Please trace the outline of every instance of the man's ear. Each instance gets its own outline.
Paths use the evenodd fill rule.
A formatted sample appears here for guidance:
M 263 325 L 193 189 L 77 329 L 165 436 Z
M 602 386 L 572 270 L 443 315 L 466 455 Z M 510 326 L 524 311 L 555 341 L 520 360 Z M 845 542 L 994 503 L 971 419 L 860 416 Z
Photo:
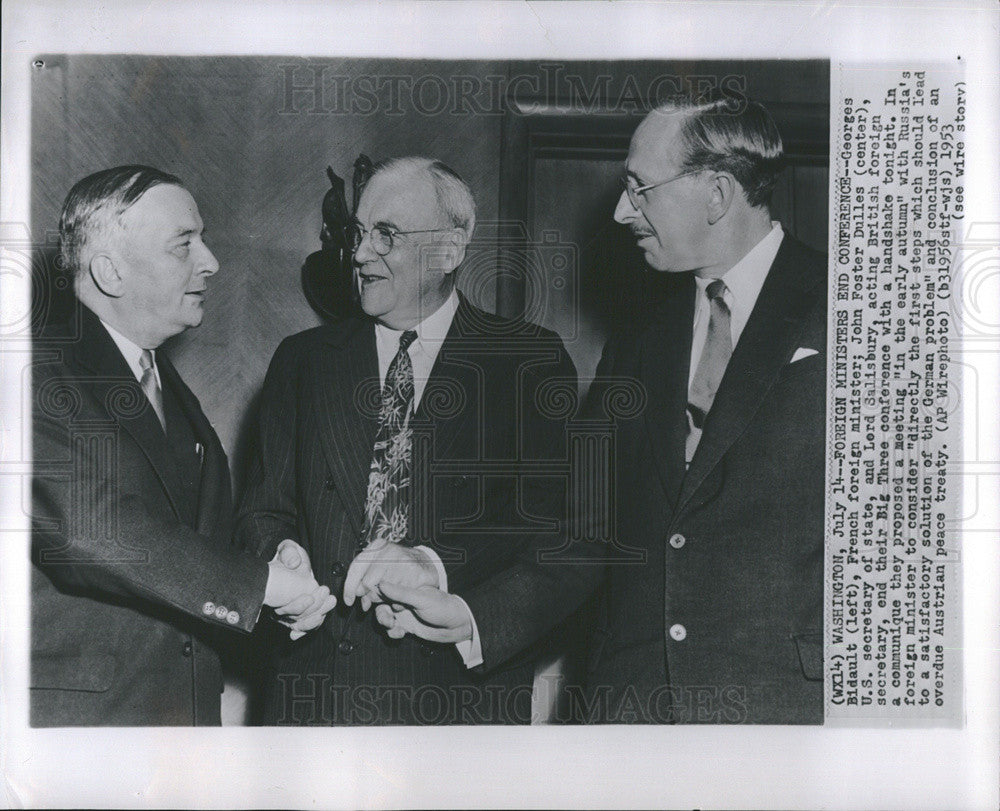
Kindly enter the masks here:
M 465 233 L 459 228 L 454 228 L 443 233 L 440 240 L 436 242 L 435 249 L 438 254 L 440 264 L 439 268 L 447 274 L 452 272 L 461 264 L 465 257 L 467 240 Z
M 709 189 L 708 212 L 709 223 L 714 224 L 724 217 L 733 202 L 736 195 L 741 193 L 740 188 L 733 176 L 726 172 L 716 172 L 711 179 Z
M 118 298 L 122 296 L 124 291 L 124 282 L 118 267 L 112 257 L 105 253 L 97 253 L 89 260 L 89 274 L 96 287 L 105 295 L 112 298 Z

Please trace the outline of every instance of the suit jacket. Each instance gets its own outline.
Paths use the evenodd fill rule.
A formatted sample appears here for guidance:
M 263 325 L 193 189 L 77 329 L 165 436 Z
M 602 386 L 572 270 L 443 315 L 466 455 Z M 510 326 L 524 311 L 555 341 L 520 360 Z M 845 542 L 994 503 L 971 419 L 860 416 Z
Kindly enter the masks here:
M 503 320 L 474 308 L 462 297 L 413 418 L 412 528 L 415 544 L 429 545 L 441 556 L 452 592 L 460 594 L 505 568 L 517 552 L 532 544 L 558 545 L 560 498 L 552 498 L 551 478 L 530 472 L 546 461 L 564 458 L 564 414 L 544 413 L 539 403 L 545 381 L 555 379 L 576 390 L 575 370 L 557 335 L 525 322 Z M 373 321 L 360 316 L 291 336 L 280 345 L 270 365 L 262 395 L 256 451 L 237 518 L 237 537 L 266 558 L 283 538 L 292 537 L 308 550 L 317 579 L 339 593 L 361 536 L 381 386 Z M 339 604 L 319 630 L 294 643 L 281 643 L 278 655 L 261 666 L 262 712 L 256 720 L 272 724 L 522 723 L 529 721 L 533 663 L 528 656 L 489 674 L 467 670 L 454 646 L 388 638 L 372 616 Z
M 574 696 L 582 720 L 615 722 L 822 723 L 822 657 L 825 475 L 826 259 L 786 235 L 726 370 L 689 469 L 685 470 L 686 406 L 696 285 L 690 273 L 677 276 L 650 316 L 608 340 L 588 402 L 587 418 L 598 417 L 614 379 L 636 381 L 644 393 L 645 407 L 614 423 L 616 495 L 610 559 L 603 571 L 603 617 L 592 638 L 587 693 Z M 479 624 L 487 666 L 504 657 L 546 626 L 539 620 L 602 584 L 592 568 L 565 567 L 558 576 L 523 563 L 506 577 L 519 585 L 514 591 L 495 580 L 469 599 Z M 536 619 L 528 634 L 513 634 L 502 613 L 513 592 L 522 613 Z M 791 363 L 798 348 L 814 349 L 816 353 Z
M 32 536 L 31 722 L 34 726 L 219 724 L 222 681 L 219 658 L 209 645 L 222 627 L 250 632 L 260 612 L 267 576 L 265 563 L 231 545 L 231 491 L 225 452 L 199 404 L 162 351 L 156 359 L 165 398 L 177 403 L 202 449 L 195 504 L 180 478 L 175 454 L 123 356 L 95 315 L 82 304 L 69 340 L 50 332 L 36 338 L 33 362 L 33 428 L 34 458 Z M 197 466 L 196 448 L 185 449 Z

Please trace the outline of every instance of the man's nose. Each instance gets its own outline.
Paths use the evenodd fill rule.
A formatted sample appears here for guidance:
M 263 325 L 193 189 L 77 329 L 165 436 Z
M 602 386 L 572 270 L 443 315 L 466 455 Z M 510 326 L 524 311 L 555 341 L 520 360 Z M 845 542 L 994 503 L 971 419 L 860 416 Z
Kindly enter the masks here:
M 354 260 L 356 264 L 362 265 L 379 259 L 379 255 L 373 250 L 370 232 L 365 231 L 354 253 Z
M 199 257 L 199 274 L 206 275 L 213 275 L 218 271 L 220 266 L 215 256 L 207 246 L 202 246 L 202 256 Z
M 614 220 L 621 224 L 627 224 L 636 218 L 638 212 L 632 204 L 626 191 L 622 191 L 616 206 L 614 213 Z

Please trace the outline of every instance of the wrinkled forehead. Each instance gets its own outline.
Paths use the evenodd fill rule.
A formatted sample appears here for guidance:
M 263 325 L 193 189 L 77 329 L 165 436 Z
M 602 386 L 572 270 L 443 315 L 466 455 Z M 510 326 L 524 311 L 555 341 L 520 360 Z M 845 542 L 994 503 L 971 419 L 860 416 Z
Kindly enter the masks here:
M 366 228 L 381 223 L 391 225 L 403 230 L 440 226 L 442 217 L 434 185 L 427 173 L 419 170 L 388 170 L 375 175 L 365 187 L 358 205 L 357 218 Z
M 683 113 L 652 111 L 640 124 L 632 138 L 626 165 L 626 171 L 642 181 L 652 182 L 679 170 L 682 156 L 680 132 L 684 117 Z

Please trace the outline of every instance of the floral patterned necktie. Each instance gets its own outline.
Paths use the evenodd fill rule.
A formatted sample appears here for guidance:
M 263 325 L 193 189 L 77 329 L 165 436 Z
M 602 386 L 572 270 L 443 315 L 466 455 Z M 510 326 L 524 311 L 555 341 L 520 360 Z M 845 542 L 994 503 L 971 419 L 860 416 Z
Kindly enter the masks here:
M 368 485 L 364 528 L 359 543 L 359 550 L 377 541 L 400 543 L 407 539 L 409 528 L 409 493 L 412 463 L 412 429 L 410 425 L 414 398 L 414 379 L 412 363 L 407 350 L 417 336 L 416 331 L 408 330 L 401 333 L 398 351 L 388 369 L 381 395 L 381 405 Z

